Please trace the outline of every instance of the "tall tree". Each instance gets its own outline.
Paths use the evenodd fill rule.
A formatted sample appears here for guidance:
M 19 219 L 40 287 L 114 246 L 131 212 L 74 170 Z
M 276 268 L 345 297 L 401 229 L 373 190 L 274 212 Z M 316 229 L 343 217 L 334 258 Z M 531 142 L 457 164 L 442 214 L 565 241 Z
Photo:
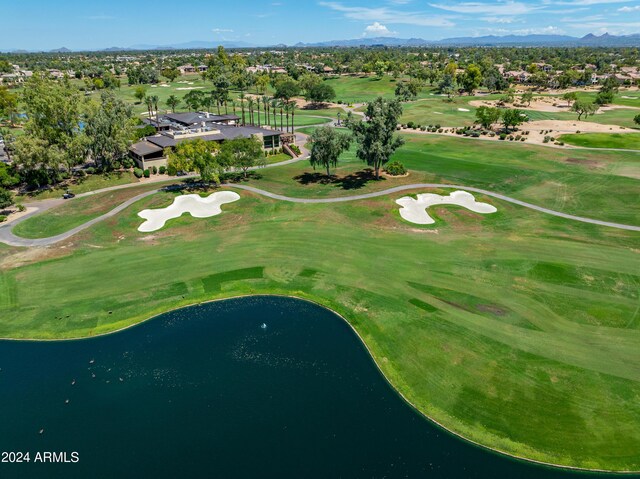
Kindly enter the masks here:
M 328 126 L 324 126 L 314 130 L 310 138 L 311 146 L 311 151 L 310 162 L 313 168 L 321 167 L 326 169 L 326 175 L 330 177 L 330 168 L 337 166 L 341 154 L 349 148 L 351 141 L 350 136 Z
M 357 157 L 374 168 L 376 179 L 379 179 L 379 173 L 382 166 L 387 163 L 394 152 L 404 143 L 403 139 L 395 135 L 399 119 L 402 114 L 402 106 L 398 100 L 390 101 L 379 97 L 375 101 L 368 103 L 365 112 L 366 121 L 349 121 L 349 127 L 354 133 L 358 144 Z
M 249 169 L 258 166 L 264 166 L 265 162 L 265 158 L 262 147 L 262 143 L 257 137 L 253 136 L 249 138 L 238 138 L 227 141 L 222 144 L 219 155 L 219 160 L 224 166 L 236 168 L 242 170 L 245 179 Z
M 483 78 L 481 70 L 478 66 L 474 64 L 469 64 L 462 75 L 462 79 L 461 83 L 464 91 L 471 95 L 477 90 L 482 83 Z
M 185 140 L 178 144 L 173 150 L 168 152 L 168 163 L 171 168 L 175 168 L 178 171 L 198 171 L 203 182 L 208 183 L 213 182 L 220 184 L 220 176 L 224 171 L 224 165 L 219 161 L 217 153 L 220 147 L 216 142 L 207 142 L 201 139 Z
M 481 106 L 476 109 L 475 117 L 476 115 L 476 122 L 480 124 L 484 129 L 490 129 L 500 118 L 501 114 L 500 109 L 491 107 Z
M 578 114 L 578 120 L 580 121 L 584 115 L 585 119 L 586 118 L 591 115 L 595 114 L 598 111 L 599 107 L 596 103 L 585 101 L 587 100 L 578 100 L 573 103 L 571 110 Z
M 506 109 L 502 114 L 502 122 L 507 132 L 512 128 L 515 128 L 523 123 L 527 121 L 527 117 L 525 113 L 521 110 L 517 109 Z
M 142 86 L 137 86 L 134 91 L 134 96 L 138 101 L 138 103 L 142 103 L 144 100 L 146 96 L 146 91 L 147 91 L 146 87 Z
M 241 104 L 242 120 L 242 125 L 245 125 L 246 124 L 245 119 L 245 105 L 244 101 L 246 97 L 245 93 L 242 90 L 238 96 Z
M 174 114 L 175 112 L 177 107 L 181 102 L 181 100 L 174 95 L 171 95 L 167 98 L 166 102 L 167 106 L 171 109 Z
M 0 86 L 0 119 L 7 118 L 12 128 L 15 126 L 15 120 L 17 116 L 18 112 L 18 95 L 12 92 L 5 86 Z
M 126 157 L 128 153 L 128 148 L 133 129 L 132 124 L 132 114 L 131 107 L 118 98 L 111 91 L 106 91 L 101 94 L 99 103 L 90 105 L 84 132 L 88 140 L 86 144 L 89 155 L 102 170 L 111 170 L 116 162 Z

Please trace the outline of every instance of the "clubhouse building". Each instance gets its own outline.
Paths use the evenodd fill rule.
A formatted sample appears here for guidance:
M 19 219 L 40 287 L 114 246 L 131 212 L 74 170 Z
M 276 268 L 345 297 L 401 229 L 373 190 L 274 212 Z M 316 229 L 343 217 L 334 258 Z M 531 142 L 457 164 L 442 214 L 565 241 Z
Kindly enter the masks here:
M 265 151 L 281 147 L 281 131 L 252 126 L 240 126 L 238 123 L 240 119 L 237 115 L 215 115 L 208 112 L 189 112 L 187 113 L 175 113 L 163 115 L 157 119 L 145 119 L 143 122 L 156 128 L 157 134 L 143 138 L 142 140 L 130 146 L 129 151 L 130 155 L 135 161 L 138 167 L 144 170 L 154 167 L 167 166 L 166 149 L 175 147 L 179 143 L 186 140 L 201 139 L 205 141 L 214 141 L 220 143 L 230 139 L 255 137 L 262 142 Z

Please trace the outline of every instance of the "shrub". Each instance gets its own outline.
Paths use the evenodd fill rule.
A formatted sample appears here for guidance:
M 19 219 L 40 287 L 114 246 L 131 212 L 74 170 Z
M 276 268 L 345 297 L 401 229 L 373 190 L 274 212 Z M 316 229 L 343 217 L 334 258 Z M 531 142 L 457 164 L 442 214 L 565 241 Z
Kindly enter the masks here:
M 499 137 L 500 140 L 504 141 L 507 137 L 508 136 L 504 133 L 501 133 Z
M 137 178 L 141 178 L 143 176 L 144 172 L 139 168 L 135 168 L 134 170 L 134 174 Z
M 420 129 L 422 131 L 426 131 L 427 129 L 427 127 L 423 126 L 421 126 Z
M 16 207 L 19 212 L 23 212 L 26 211 L 26 207 L 22 204 L 16 204 Z
M 159 170 L 159 174 L 161 174 L 162 175 L 166 173 L 167 168 L 164 166 L 160 166 Z
M 407 123 L 407 128 L 413 129 L 414 127 L 414 123 L 415 122 L 411 121 Z
M 149 169 L 145 169 L 143 173 L 145 178 L 149 178 L 151 174 Z
M 393 162 L 388 163 L 385 168 L 385 171 L 390 175 L 394 176 L 398 176 L 406 174 L 407 170 L 403 164 L 397 161 L 393 161 Z
M 436 129 L 440 129 L 441 127 L 441 125 L 440 124 L 436 124 L 435 127 Z
M 7 216 L 5 215 L 0 215 L 0 223 L 5 222 L 7 220 Z
M 135 165 L 134 159 L 127 157 L 120 160 L 121 167 L 127 169 L 134 167 Z
M 95 174 L 96 171 L 94 167 L 89 167 L 85 169 L 86 173 L 86 174 L 91 175 Z
M 291 150 L 297 155 L 301 155 L 301 151 L 299 147 L 296 145 L 292 145 L 294 144 L 290 145 Z
M 155 166 L 153 166 L 152 171 L 154 175 L 158 174 L 158 168 Z
M 76 177 L 82 178 L 86 177 L 87 174 L 86 171 L 81 169 L 82 170 L 76 170 L 74 173 Z
M 175 166 L 171 165 L 170 164 L 167 168 L 167 174 L 170 176 L 174 176 L 177 174 L 177 170 Z

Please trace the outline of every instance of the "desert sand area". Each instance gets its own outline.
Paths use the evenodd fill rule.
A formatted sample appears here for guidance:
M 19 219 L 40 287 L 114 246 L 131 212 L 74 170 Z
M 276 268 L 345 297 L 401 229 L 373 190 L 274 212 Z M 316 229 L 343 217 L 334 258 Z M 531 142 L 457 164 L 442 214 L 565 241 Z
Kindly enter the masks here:
M 525 110 L 553 113 L 564 112 L 571 112 L 571 107 L 566 101 L 559 98 L 544 96 L 546 97 L 535 97 L 531 104 L 527 105 L 523 105 L 516 101 L 512 106 Z M 640 110 L 640 107 L 634 107 L 622 105 L 609 105 L 600 107 L 596 114 L 602 114 L 603 112 L 622 109 Z M 498 106 L 499 100 L 473 100 L 468 103 L 473 107 L 487 106 L 494 107 Z
M 560 135 L 574 133 L 619 133 L 638 134 L 637 130 L 630 129 L 615 125 L 608 125 L 585 121 L 557 120 L 536 120 L 521 125 L 518 131 L 512 133 L 513 136 L 522 135 L 522 131 L 528 131 L 529 135 L 523 135 L 527 144 L 533 144 L 552 147 L 572 149 L 573 148 L 581 148 L 571 145 L 560 145 L 553 142 L 544 142 L 545 137 L 551 137 L 555 138 Z M 446 127 L 442 133 L 432 133 L 427 131 L 423 131 L 404 128 L 402 131 L 419 134 L 432 134 L 461 137 L 455 133 L 455 129 L 447 129 Z M 466 137 L 462 137 L 476 140 L 495 141 L 500 141 L 499 135 L 493 136 L 484 135 L 477 138 Z

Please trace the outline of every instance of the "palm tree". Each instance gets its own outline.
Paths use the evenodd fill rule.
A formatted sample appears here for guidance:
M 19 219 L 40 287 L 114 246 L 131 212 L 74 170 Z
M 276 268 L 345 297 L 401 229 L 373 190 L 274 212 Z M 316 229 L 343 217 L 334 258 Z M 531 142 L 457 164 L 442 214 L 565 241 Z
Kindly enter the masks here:
M 156 123 L 159 123 L 159 99 L 157 95 L 154 95 L 150 97 L 154 110 L 155 108 L 156 116 Z
M 283 131 L 284 131 L 283 120 L 283 115 L 284 103 L 280 100 L 278 101 L 278 105 L 280 112 L 280 130 Z
M 289 102 L 289 103 L 292 121 L 291 119 L 291 127 L 292 133 L 294 130 L 294 122 L 296 105 L 295 101 L 293 101 Z
M 289 132 L 289 122 L 290 106 L 290 102 L 283 100 L 283 105 L 286 117 L 286 131 Z
M 265 114 L 265 118 L 266 124 L 270 126 L 269 106 L 269 100 L 267 96 L 262 96 L 263 107 Z
M 262 126 L 261 125 L 260 108 L 261 102 L 260 98 L 256 98 L 257 110 L 257 119 L 258 127 Z
M 235 100 L 231 100 L 232 108 L 234 116 L 236 112 L 236 104 Z
M 153 102 L 152 98 L 148 96 L 144 100 L 148 110 L 148 118 L 151 119 L 152 114 Z
M 271 106 L 273 114 L 273 128 L 277 130 L 277 111 L 278 101 L 274 98 L 270 101 L 271 105 Z
M 241 103 L 242 115 L 242 125 L 245 125 L 245 110 L 244 106 L 245 94 L 244 92 L 240 92 L 239 97 Z
M 253 125 L 254 123 L 253 111 L 254 105 L 254 101 L 253 97 L 249 96 L 247 101 L 248 105 L 250 120 L 250 124 Z

